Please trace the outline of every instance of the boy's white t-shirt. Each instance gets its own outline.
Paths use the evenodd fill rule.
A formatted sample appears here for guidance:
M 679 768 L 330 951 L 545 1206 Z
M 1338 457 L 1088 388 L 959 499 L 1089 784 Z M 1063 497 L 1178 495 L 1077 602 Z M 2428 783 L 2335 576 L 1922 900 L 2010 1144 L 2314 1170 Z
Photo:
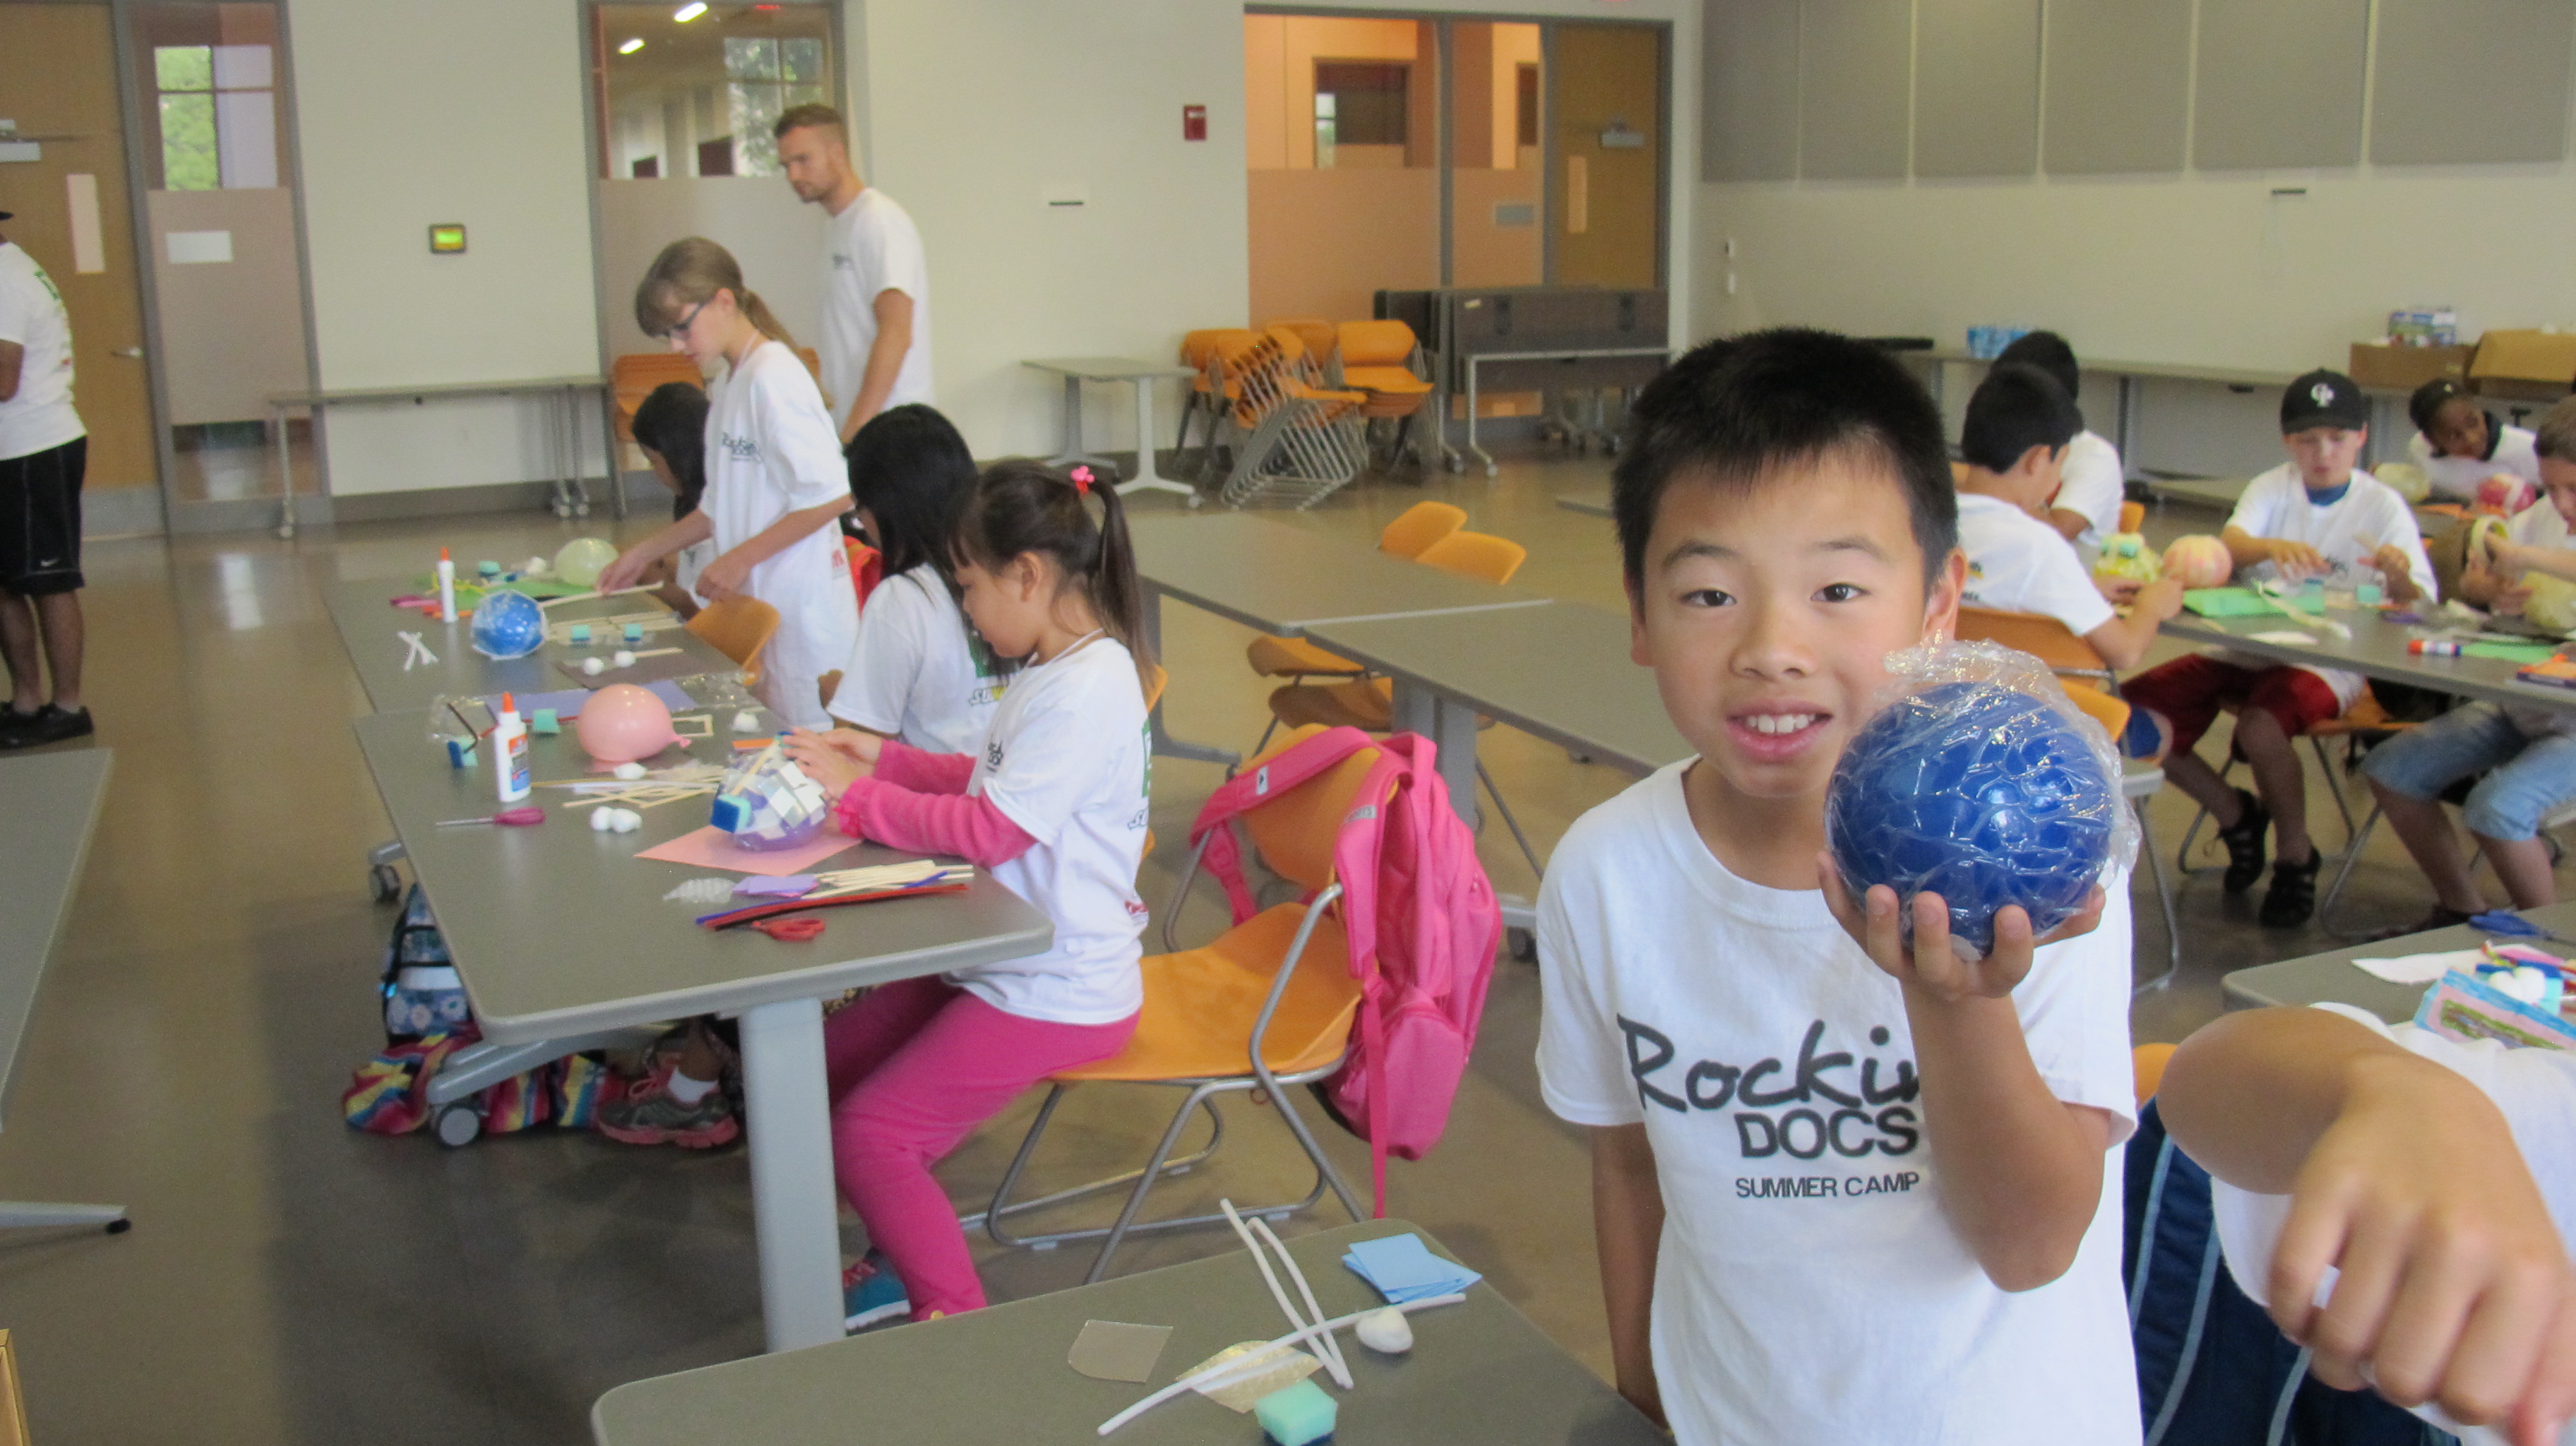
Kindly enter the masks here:
M 924 562 L 880 584 L 861 613 L 855 646 L 828 710 L 836 717 L 926 751 L 949 754 L 973 753 L 985 735 L 1007 682 L 989 648 L 971 631 L 958 605 L 934 567 Z
M 801 360 L 787 346 L 765 338 L 734 368 L 711 384 L 706 429 L 706 486 L 699 506 L 713 522 L 714 553 L 721 557 L 790 513 L 850 498 L 845 464 L 819 391 Z M 762 654 L 762 700 L 795 726 L 818 729 L 830 726 L 819 696 L 820 675 L 845 663 L 857 632 L 857 607 L 838 530 L 828 524 L 816 528 L 753 568 L 745 591 L 779 610 L 780 625 Z
M 2094 585 L 2061 533 L 2004 499 L 1963 491 L 1957 496 L 1959 544 L 1968 559 L 1968 578 L 1962 601 L 1982 608 L 2054 617 L 2080 638 L 2115 618 L 2114 610 Z
M 74 360 L 67 310 L 56 287 L 35 259 L 14 242 L 0 242 L 0 342 L 15 343 L 23 349 L 17 391 L 0 405 L 0 460 L 14 459 L 57 448 L 86 434 L 73 402 Z
M 2474 500 L 2479 486 L 2487 477 L 2500 472 L 2517 475 L 2537 487 L 2541 484 L 2535 432 L 2513 425 L 2493 424 L 2493 456 L 2482 459 L 2434 455 L 2429 440 L 2420 431 L 2409 441 L 2409 458 L 2426 476 L 2430 495 L 2464 501 Z
M 872 185 L 828 223 L 819 351 L 823 385 L 834 411 L 835 435 L 857 399 L 878 329 L 874 306 L 880 292 L 893 288 L 913 301 L 912 338 L 885 406 L 932 402 L 930 307 L 926 260 L 918 231 L 905 209 Z
M 2104 539 L 2118 532 L 2119 513 L 2125 498 L 2125 470 L 2115 445 L 2087 429 L 2070 440 L 2062 467 L 2060 489 L 2050 507 L 2079 513 L 2087 519 L 2086 529 L 2072 540 L 2078 545 L 2099 549 Z
M 1732 876 L 1693 830 L 1682 788 L 1688 762 L 1668 766 L 1585 815 L 1563 839 L 1547 870 L 1537 920 L 1544 998 L 1538 1061 L 1544 1098 L 1555 1114 L 1582 1126 L 1646 1125 L 1666 1210 L 1650 1312 L 1653 1359 L 1667 1416 L 1682 1446 L 1848 1441 L 1994 1446 L 2135 1443 L 2140 1437 L 2133 1355 L 2120 1279 L 2122 1150 L 2105 1151 L 2101 1200 L 2069 1272 L 2035 1291 L 2005 1293 L 1987 1277 L 1942 1211 L 1900 988 L 1840 930 L 1818 891 L 1774 891 Z M 2095 932 L 2045 948 L 2014 998 L 2039 1075 L 2057 1098 L 2114 1116 L 2114 1146 L 2135 1126 L 2128 1023 L 2131 923 L 2125 874 L 2105 881 L 2110 903 Z
M 1148 913 L 1134 886 L 1147 831 L 1151 780 L 1143 693 L 1130 652 L 1110 638 L 1098 637 L 1045 664 L 1019 670 L 993 712 L 990 730 L 980 745 L 967 793 L 986 798 L 1035 841 L 1024 853 L 990 871 L 996 880 L 1047 915 L 1054 928 L 1053 946 L 1043 954 L 951 974 L 949 979 L 1007 1013 L 1061 1023 L 1092 1025 L 1120 1022 L 1142 1008 L 1139 938 Z
M 2563 1242 L 2576 1240 L 2576 1055 L 2542 1048 L 2506 1049 L 2500 1041 L 2458 1042 L 2408 1024 L 2391 1026 L 2363 1010 L 2331 1003 L 2312 1006 L 2352 1019 L 2415 1054 L 2448 1067 L 2478 1087 L 2499 1109 Z M 2292 1197 L 2253 1193 L 2212 1178 L 2213 1219 L 2229 1270 L 2241 1290 L 2258 1304 L 2266 1301 L 2272 1252 L 2288 1216 Z M 2504 1436 L 2490 1429 L 2457 1425 L 2435 1406 L 2415 1407 L 2415 1414 L 2479 1446 L 2503 1446 Z M 2561 1446 L 2576 1446 L 2576 1425 L 2560 1435 Z
M 2507 524 L 2507 535 L 2512 541 L 2529 546 L 2564 550 L 2571 548 L 2569 525 L 2546 495 L 2537 502 L 2512 517 Z M 2576 712 L 2545 705 L 2507 702 L 2499 705 L 2506 718 L 2529 738 L 2576 733 Z
M 2395 544 L 2407 555 L 2411 578 L 2428 602 L 2439 600 L 2439 590 L 2411 507 L 2399 494 L 2360 468 L 2353 469 L 2348 492 L 2333 505 L 2320 507 L 2312 503 L 2296 464 L 2285 463 L 2255 477 L 2248 484 L 2227 524 L 2260 538 L 2301 541 L 2316 549 L 2333 574 L 2360 580 L 2376 579 L 2376 570 L 2368 562 L 2382 545 Z M 2361 675 L 2340 670 L 2303 668 L 2329 685 L 2343 708 L 2350 708 L 2366 686 Z M 2262 669 L 2281 665 L 2275 660 L 2221 651 L 2217 655 L 2240 666 Z M 2240 575 L 2261 582 L 2281 577 L 2275 564 L 2265 559 Z

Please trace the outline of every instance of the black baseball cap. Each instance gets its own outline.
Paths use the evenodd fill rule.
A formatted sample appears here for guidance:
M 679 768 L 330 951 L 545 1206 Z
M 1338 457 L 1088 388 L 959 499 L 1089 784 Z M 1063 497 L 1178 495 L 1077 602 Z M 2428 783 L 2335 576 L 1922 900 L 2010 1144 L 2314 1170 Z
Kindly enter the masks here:
M 2358 384 L 2344 374 L 2328 369 L 2317 369 L 2299 376 L 2286 387 L 2280 409 L 2281 430 L 2285 436 L 2314 427 L 2327 426 L 2356 430 L 2368 427 L 2370 404 Z

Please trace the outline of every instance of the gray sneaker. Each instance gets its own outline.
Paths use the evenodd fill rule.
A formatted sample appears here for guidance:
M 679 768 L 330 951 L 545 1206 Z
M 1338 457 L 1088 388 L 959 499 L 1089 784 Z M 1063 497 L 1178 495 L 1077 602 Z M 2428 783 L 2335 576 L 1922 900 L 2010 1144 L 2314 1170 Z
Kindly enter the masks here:
M 669 1090 L 670 1069 L 664 1068 L 631 1086 L 624 1096 L 600 1107 L 595 1124 L 599 1132 L 621 1142 L 639 1145 L 671 1144 L 684 1148 L 709 1148 L 730 1143 L 740 1135 L 740 1126 L 724 1089 L 713 1088 L 695 1105 L 682 1104 Z

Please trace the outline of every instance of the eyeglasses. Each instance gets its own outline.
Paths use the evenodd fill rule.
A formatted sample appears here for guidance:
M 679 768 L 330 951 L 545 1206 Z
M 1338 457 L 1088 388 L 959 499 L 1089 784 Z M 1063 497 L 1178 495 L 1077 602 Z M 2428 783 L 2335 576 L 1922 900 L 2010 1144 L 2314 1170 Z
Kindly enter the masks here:
M 712 298 L 707 301 L 702 301 L 677 322 L 663 331 L 661 335 L 663 340 L 669 341 L 686 333 L 698 314 L 711 302 Z

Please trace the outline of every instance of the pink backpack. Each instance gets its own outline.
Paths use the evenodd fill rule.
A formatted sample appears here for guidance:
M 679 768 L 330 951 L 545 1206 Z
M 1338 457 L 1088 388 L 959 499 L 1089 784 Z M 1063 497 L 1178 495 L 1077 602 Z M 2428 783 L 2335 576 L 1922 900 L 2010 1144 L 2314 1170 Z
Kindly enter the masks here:
M 1502 926 L 1497 899 L 1475 853 L 1473 833 L 1453 809 L 1430 740 L 1408 732 L 1377 741 L 1353 727 L 1323 731 L 1231 780 L 1210 798 L 1191 828 L 1191 843 L 1208 840 L 1203 863 L 1225 889 L 1237 925 L 1259 912 L 1245 881 L 1230 819 L 1372 747 L 1381 751 L 1358 796 L 1388 801 L 1382 808 L 1364 802 L 1342 823 L 1334 848 L 1335 876 L 1346 891 L 1338 906 L 1353 971 L 1363 987 L 1357 1038 L 1343 1067 L 1326 1084 L 1328 1100 L 1346 1126 L 1370 1142 L 1376 1216 L 1384 1216 L 1387 1155 L 1418 1160 L 1437 1143 L 1473 1047 Z

